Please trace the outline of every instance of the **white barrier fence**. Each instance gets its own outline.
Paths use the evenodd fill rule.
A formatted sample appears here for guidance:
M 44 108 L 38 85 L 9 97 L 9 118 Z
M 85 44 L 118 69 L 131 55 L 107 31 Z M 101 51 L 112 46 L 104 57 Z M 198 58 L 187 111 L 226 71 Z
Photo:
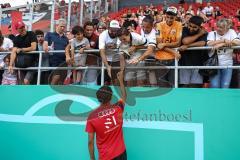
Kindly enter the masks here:
M 101 85 L 105 84 L 104 83 L 104 71 L 106 68 L 103 63 L 102 61 L 101 66 L 93 67 L 95 66 L 75 67 L 42 67 L 42 55 L 47 53 L 43 52 L 45 51 L 33 51 L 35 52 L 30 52 L 27 54 L 39 54 L 39 60 L 38 67 L 18 68 L 14 67 L 14 70 L 37 70 L 37 85 L 40 85 L 41 73 L 42 70 L 67 70 L 71 69 L 80 70 L 93 69 L 97 69 L 101 70 Z M 229 68 L 234 69 L 240 69 L 240 66 L 180 66 L 178 65 L 178 61 L 179 60 L 175 59 L 175 65 L 173 66 L 154 66 L 134 67 L 127 67 L 125 68 L 132 69 L 149 69 L 153 70 L 158 69 L 174 69 L 175 73 L 175 77 L 174 86 L 176 88 L 178 88 L 178 73 L 179 69 L 225 69 Z M 211 47 L 193 47 L 191 48 L 186 49 L 188 50 L 210 50 L 213 48 Z M 99 53 L 99 50 L 97 49 L 93 49 L 89 50 L 87 50 L 83 51 L 87 54 L 90 53 L 92 54 L 95 53 Z M 49 51 L 49 53 L 63 53 L 66 51 L 62 50 L 59 50 L 55 51 Z M 231 47 L 231 49 L 240 49 L 240 46 L 233 46 L 235 47 Z M 0 52 L 0 54 L 8 54 L 12 52 L 10 52 Z M 117 67 L 111 67 L 114 69 L 119 69 L 120 67 L 121 66 Z M 118 50 L 116 49 L 115 51 L 117 52 Z M 6 69 L 8 68 L 3 68 Z

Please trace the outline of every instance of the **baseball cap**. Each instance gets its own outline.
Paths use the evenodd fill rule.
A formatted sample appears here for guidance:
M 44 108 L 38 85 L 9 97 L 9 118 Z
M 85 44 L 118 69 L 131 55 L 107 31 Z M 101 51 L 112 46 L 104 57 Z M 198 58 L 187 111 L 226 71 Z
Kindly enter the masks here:
M 15 29 L 19 29 L 25 27 L 25 24 L 22 22 L 20 21 L 15 24 Z
M 112 28 L 120 28 L 119 22 L 116 20 L 112 20 L 110 23 L 109 27 Z
M 173 15 L 177 15 L 177 8 L 173 6 L 169 7 L 168 7 L 166 11 L 167 14 Z

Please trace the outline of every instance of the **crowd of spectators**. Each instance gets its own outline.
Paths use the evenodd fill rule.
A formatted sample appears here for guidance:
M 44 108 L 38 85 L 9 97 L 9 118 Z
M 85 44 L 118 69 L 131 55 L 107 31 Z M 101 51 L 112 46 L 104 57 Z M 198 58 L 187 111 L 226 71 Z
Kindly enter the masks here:
M 174 66 L 177 58 L 179 66 L 202 66 L 206 60 L 216 52 L 219 66 L 231 66 L 240 64 L 240 53 L 236 50 L 231 49 L 231 47 L 240 45 L 238 30 L 232 29 L 232 21 L 227 17 L 221 17 L 221 11 L 219 7 L 213 8 L 209 2 L 203 9 L 194 10 L 190 4 L 186 11 L 182 6 L 178 8 L 171 6 L 165 0 L 163 10 L 156 9 L 153 5 L 142 7 L 135 13 L 130 10 L 118 20 L 111 20 L 105 15 L 98 20 L 88 21 L 82 26 L 75 25 L 71 31 L 65 31 L 66 20 L 61 18 L 56 26 L 55 32 L 44 33 L 40 30 L 33 31 L 26 31 L 24 22 L 19 22 L 10 26 L 15 28 L 19 34 L 15 37 L 12 35 L 8 38 L 0 34 L 0 51 L 10 51 L 11 55 L 0 55 L 1 68 L 6 68 L 0 72 L 1 84 L 36 84 L 37 71 L 31 70 L 14 70 L 14 66 L 21 68 L 34 67 L 38 66 L 39 60 L 37 54 L 31 54 L 30 51 L 43 51 L 43 55 L 41 63 L 41 67 L 82 67 L 87 66 L 91 68 L 80 70 L 75 68 L 71 70 L 51 70 L 47 69 L 41 70 L 41 84 L 72 84 L 99 85 L 101 78 L 101 70 L 95 68 L 102 66 L 102 61 L 106 68 L 104 76 L 104 83 L 110 85 L 118 85 L 117 74 L 120 70 L 125 72 L 124 80 L 128 86 L 147 86 L 170 87 L 174 86 L 175 77 L 173 69 L 168 69 L 163 66 Z M 239 70 L 225 69 L 218 69 L 214 75 L 208 76 L 200 74 L 199 69 L 180 69 L 178 82 L 181 87 L 196 87 L 198 88 L 205 87 L 207 83 L 211 88 L 227 88 L 232 87 L 239 88 L 240 84 L 240 75 Z M 217 19 L 216 27 L 212 31 L 208 32 L 204 27 L 205 23 L 211 21 L 211 19 Z M 213 50 L 186 50 L 190 47 L 203 47 L 205 46 L 212 46 Z M 99 49 L 99 53 L 91 52 L 84 53 L 90 49 Z M 63 52 L 51 52 L 55 50 L 60 50 Z M 155 65 L 162 68 L 157 70 Z

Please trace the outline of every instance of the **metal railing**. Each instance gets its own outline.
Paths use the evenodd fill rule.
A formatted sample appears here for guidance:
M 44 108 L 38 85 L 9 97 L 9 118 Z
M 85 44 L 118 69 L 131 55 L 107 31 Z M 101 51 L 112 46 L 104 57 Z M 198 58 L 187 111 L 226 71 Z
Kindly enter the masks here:
M 66 51 L 62 50 L 56 50 L 54 51 L 49 51 L 49 53 L 45 53 L 44 51 L 36 51 L 26 53 L 28 54 L 39 54 L 39 58 L 38 67 L 18 68 L 15 67 L 12 69 L 17 70 L 37 70 L 37 85 L 40 85 L 41 73 L 42 70 L 67 70 L 72 69 L 79 70 L 92 69 L 96 69 L 101 70 L 101 85 L 105 84 L 104 83 L 104 71 L 106 68 L 103 63 L 102 61 L 101 66 L 95 66 L 75 67 L 42 67 L 42 56 L 43 54 L 56 53 L 62 53 Z M 238 66 L 180 66 L 178 65 L 178 61 L 179 60 L 175 59 L 175 65 L 173 66 L 154 66 L 134 67 L 125 67 L 128 69 L 149 69 L 153 70 L 158 69 L 174 69 L 175 73 L 174 71 L 175 76 L 174 85 L 175 88 L 178 88 L 178 70 L 181 69 L 225 69 L 229 68 L 234 69 L 240 69 L 240 65 Z M 186 49 L 188 50 L 210 50 L 213 48 L 211 47 L 193 47 L 191 48 Z M 99 50 L 97 49 L 93 49 L 89 50 L 87 50 L 83 51 L 87 54 L 90 53 L 99 53 Z M 231 47 L 230 49 L 240 49 L 240 46 L 233 46 L 235 47 Z M 8 54 L 12 52 L 10 52 L 0 52 L 0 54 Z M 118 69 L 121 67 L 112 67 L 112 69 Z M 145 49 L 141 49 L 142 51 L 147 50 Z M 116 48 L 114 51 L 118 51 Z M 8 68 L 4 68 L 5 70 Z M 177 49 L 179 48 L 174 48 Z

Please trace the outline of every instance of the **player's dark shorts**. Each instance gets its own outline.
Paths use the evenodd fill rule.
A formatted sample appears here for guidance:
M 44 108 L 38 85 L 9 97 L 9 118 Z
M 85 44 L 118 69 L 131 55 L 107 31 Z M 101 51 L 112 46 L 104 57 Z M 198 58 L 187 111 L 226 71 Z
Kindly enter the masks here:
M 122 154 L 112 160 L 127 160 L 127 156 L 126 149 Z

